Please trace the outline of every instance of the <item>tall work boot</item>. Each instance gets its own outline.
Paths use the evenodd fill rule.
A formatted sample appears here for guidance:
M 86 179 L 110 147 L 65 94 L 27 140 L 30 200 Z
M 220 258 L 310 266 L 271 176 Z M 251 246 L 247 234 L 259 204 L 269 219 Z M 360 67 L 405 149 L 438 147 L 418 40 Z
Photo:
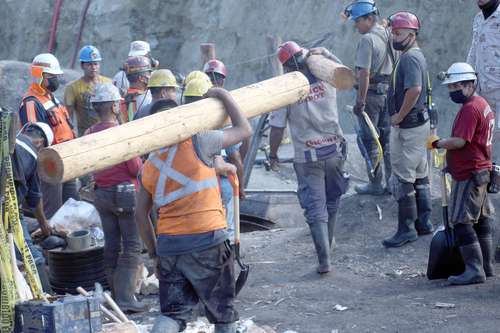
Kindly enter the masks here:
M 45 293 L 52 294 L 54 294 L 53 290 L 50 283 L 46 266 L 44 263 L 37 263 L 36 266 L 38 273 L 39 278 L 41 283 L 42 289 Z
M 320 274 L 324 274 L 330 272 L 331 268 L 330 261 L 330 255 L 328 233 L 328 227 L 327 223 L 315 222 L 317 223 L 309 224 L 314 245 L 317 253 L 319 265 L 318 264 L 317 272 Z
M 180 328 L 178 322 L 173 319 L 164 315 L 159 315 L 156 319 L 153 327 L 150 332 L 151 333 L 178 333 Z
M 478 283 L 484 283 L 486 279 L 485 273 L 483 267 L 483 261 L 480 244 L 477 242 L 468 245 L 460 246 L 459 248 L 463 259 L 465 264 L 465 271 L 461 275 L 455 276 L 450 276 L 448 279 L 449 282 L 454 285 L 464 285 Z
M 415 225 L 418 235 L 426 235 L 431 234 L 434 230 L 432 223 L 430 222 L 430 218 L 432 210 L 432 205 L 430 185 L 429 181 L 427 177 L 423 178 L 417 179 L 414 186 L 416 193 L 417 213 L 418 217 L 415 223 Z
M 356 185 L 354 189 L 358 194 L 365 195 L 378 195 L 376 196 L 382 195 L 386 192 L 382 185 L 382 176 L 381 166 L 379 165 L 375 172 L 375 175 L 372 175 L 368 167 L 367 166 L 367 170 L 369 181 L 369 183 L 364 185 Z
M 136 276 L 137 278 L 138 267 L 124 267 L 119 264 L 115 271 L 113 284 L 115 293 L 116 302 L 124 312 L 143 312 L 148 310 L 148 306 L 143 303 L 138 301 L 135 296 Z
M 236 323 L 231 323 L 227 324 L 215 324 L 215 328 L 214 333 L 236 333 Z
M 334 230 L 337 218 L 337 215 L 335 214 L 331 216 L 330 215 L 328 222 L 328 233 L 329 247 L 330 251 L 335 249 L 336 247 L 336 242 L 334 234 Z
M 337 215 L 340 201 L 340 197 L 339 197 L 334 200 L 327 202 L 328 217 L 328 236 L 330 248 L 330 250 L 334 250 L 336 247 L 336 243 L 334 233 L 335 226 L 337 219 Z
M 406 195 L 398 201 L 398 229 L 396 233 L 392 238 L 386 239 L 382 242 L 385 247 L 399 247 L 404 245 L 409 242 L 412 242 L 418 239 L 418 236 L 415 227 L 415 221 L 417 217 L 417 210 L 416 203 L 414 195 Z
M 486 277 L 492 277 L 495 275 L 494 262 L 494 254 L 493 239 L 490 233 L 489 237 L 481 237 L 478 238 L 482 254 L 483 266 Z

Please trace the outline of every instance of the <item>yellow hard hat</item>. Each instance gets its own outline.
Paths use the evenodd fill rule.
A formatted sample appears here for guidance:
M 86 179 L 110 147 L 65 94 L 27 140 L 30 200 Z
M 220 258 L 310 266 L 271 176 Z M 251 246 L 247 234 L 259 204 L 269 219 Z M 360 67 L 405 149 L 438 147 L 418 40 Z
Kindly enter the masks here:
M 197 78 L 199 79 L 193 79 L 188 82 L 185 88 L 183 96 L 187 97 L 203 97 L 206 93 L 212 86 L 212 83 L 208 80 Z
M 184 80 L 184 86 L 188 86 L 187 85 L 191 80 L 198 79 L 203 79 L 209 82 L 211 82 L 209 77 L 208 76 L 208 75 L 201 71 L 193 71 L 189 73 Z
M 176 81 L 175 77 L 171 71 L 167 69 L 154 70 L 149 80 L 148 87 L 148 88 L 161 87 L 173 87 L 177 88 L 179 87 Z

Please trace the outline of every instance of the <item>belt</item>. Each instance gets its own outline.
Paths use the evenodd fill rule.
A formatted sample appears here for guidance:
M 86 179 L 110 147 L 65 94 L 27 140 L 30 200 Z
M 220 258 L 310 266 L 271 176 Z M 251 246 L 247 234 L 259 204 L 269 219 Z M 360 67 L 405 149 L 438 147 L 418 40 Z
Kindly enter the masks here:
M 93 187 L 97 190 L 98 189 L 111 191 L 122 192 L 135 192 L 135 185 L 131 183 L 120 183 L 122 184 L 118 184 L 104 187 L 102 186 L 98 186 L 97 184 Z
M 399 125 L 399 127 L 405 129 L 414 128 L 422 125 L 429 121 L 429 116 L 428 112 L 426 108 L 419 110 L 418 111 L 414 109 L 407 115 Z

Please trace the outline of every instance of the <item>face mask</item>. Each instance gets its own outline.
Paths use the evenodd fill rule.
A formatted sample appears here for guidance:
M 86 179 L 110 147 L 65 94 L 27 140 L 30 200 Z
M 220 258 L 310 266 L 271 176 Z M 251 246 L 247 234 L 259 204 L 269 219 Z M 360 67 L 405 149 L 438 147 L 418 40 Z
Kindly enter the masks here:
M 410 37 L 410 35 L 408 35 L 404 40 L 400 42 L 394 41 L 392 42 L 394 50 L 401 51 L 405 50 L 408 44 L 408 42 L 407 42 Z
M 458 104 L 464 104 L 468 99 L 468 97 L 464 95 L 463 90 L 458 90 L 449 92 L 449 95 L 452 101 Z
M 49 90 L 51 92 L 55 92 L 58 88 L 60 86 L 60 82 L 58 77 L 51 77 L 46 80 L 48 81 L 47 90 Z

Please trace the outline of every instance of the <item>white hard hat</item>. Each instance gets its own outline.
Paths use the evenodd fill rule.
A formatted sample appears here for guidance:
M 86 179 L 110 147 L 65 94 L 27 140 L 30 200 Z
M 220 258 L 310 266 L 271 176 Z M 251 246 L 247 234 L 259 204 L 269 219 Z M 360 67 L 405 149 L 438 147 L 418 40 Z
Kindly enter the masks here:
M 61 69 L 59 62 L 56 57 L 52 54 L 48 53 L 38 54 L 33 60 L 32 63 L 32 67 L 38 68 L 42 68 L 42 73 L 47 73 L 56 75 L 60 75 L 64 73 Z
M 119 90 L 116 86 L 111 83 L 101 83 L 95 85 L 93 93 L 90 99 L 90 103 L 105 102 L 112 102 L 121 100 L 121 96 Z
M 468 81 L 473 81 L 477 80 L 477 76 L 475 70 L 471 65 L 467 63 L 459 62 L 460 63 L 455 63 L 450 66 L 448 70 L 444 74 L 444 79 L 442 83 L 444 85 L 451 84 L 459 82 Z
M 32 123 L 28 123 L 30 124 L 27 127 L 33 126 L 36 127 L 42 131 L 47 141 L 47 146 L 53 145 L 52 144 L 54 139 L 54 135 L 52 130 L 50 126 L 48 124 L 41 122 L 36 122 Z
M 144 56 L 150 53 L 150 45 L 148 42 L 142 41 L 134 41 L 130 43 L 130 48 L 128 56 L 130 57 L 135 56 Z

